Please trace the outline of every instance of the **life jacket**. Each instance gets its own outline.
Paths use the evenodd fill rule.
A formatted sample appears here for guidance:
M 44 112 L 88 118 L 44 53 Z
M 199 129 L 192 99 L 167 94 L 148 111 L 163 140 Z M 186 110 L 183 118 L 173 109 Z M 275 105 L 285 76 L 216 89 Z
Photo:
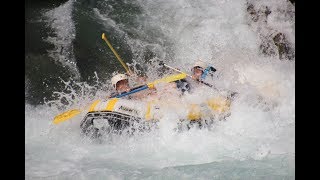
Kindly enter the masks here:
M 208 66 L 203 72 L 200 78 L 200 80 L 202 80 L 203 81 L 206 77 L 208 75 L 209 71 L 215 72 L 216 70 L 214 67 L 210 66 Z

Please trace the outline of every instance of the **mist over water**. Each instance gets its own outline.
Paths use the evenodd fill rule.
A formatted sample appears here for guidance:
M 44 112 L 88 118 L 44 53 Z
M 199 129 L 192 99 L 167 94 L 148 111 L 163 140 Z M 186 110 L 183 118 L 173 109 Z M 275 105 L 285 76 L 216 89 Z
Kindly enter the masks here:
M 30 99 L 42 97 L 34 89 L 41 86 L 30 72 L 26 77 L 25 135 L 26 157 L 26 179 L 295 179 L 295 63 L 294 59 L 295 33 L 295 7 L 288 1 L 234 1 L 228 0 L 212 1 L 202 0 L 192 1 L 182 0 L 173 2 L 168 0 L 152 1 L 114 1 L 110 0 L 86 2 L 70 0 L 54 8 L 43 10 L 42 16 L 46 25 L 54 33 L 43 36 L 43 41 L 51 44 L 47 51 L 37 54 L 33 52 L 26 63 L 37 61 L 46 62 L 50 68 L 61 69 L 55 74 L 57 78 L 45 83 L 48 87 L 43 103 L 34 104 Z M 231 114 L 226 120 L 217 122 L 210 128 L 193 127 L 188 131 L 179 132 L 175 130 L 180 114 L 169 110 L 151 132 L 138 133 L 131 137 L 114 135 L 106 138 L 102 143 L 93 142 L 80 134 L 80 123 L 86 112 L 84 111 L 73 119 L 57 125 L 52 124 L 53 117 L 66 110 L 86 107 L 95 100 L 105 98 L 112 90 L 109 80 L 115 72 L 125 72 L 100 36 L 104 31 L 109 40 L 125 62 L 148 76 L 150 81 L 159 78 L 163 70 L 158 64 L 160 60 L 183 71 L 190 73 L 190 68 L 196 59 L 200 59 L 213 65 L 217 70 L 211 83 L 219 89 L 239 92 L 231 104 Z M 207 88 L 201 88 L 194 94 L 187 94 L 185 100 L 198 101 L 212 94 Z M 59 83 L 59 88 L 53 89 L 49 87 Z M 50 77 L 50 73 L 42 75 Z M 61 71 L 70 75 L 66 76 Z

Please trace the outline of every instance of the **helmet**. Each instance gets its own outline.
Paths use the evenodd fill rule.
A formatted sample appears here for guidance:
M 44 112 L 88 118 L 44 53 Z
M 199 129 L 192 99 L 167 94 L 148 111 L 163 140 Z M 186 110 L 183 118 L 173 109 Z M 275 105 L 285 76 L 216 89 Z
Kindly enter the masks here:
M 197 60 L 191 69 L 193 71 L 194 68 L 196 67 L 200 67 L 204 69 L 206 68 L 206 65 L 203 61 L 199 60 L 198 61 Z
M 111 78 L 112 85 L 115 89 L 116 87 L 117 82 L 121 81 L 122 80 L 128 80 L 128 79 L 127 75 L 123 74 L 118 74 L 116 75 Z

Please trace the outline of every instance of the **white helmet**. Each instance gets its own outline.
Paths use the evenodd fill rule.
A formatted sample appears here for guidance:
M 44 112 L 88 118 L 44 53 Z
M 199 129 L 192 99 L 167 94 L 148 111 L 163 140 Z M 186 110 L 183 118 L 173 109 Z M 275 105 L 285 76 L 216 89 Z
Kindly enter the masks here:
M 197 60 L 191 69 L 193 71 L 194 68 L 196 67 L 200 67 L 204 69 L 206 68 L 206 65 L 203 61 L 199 60 L 198 61 Z
M 116 75 L 111 78 L 112 85 L 116 90 L 116 86 L 117 82 L 121 81 L 122 80 L 128 80 L 128 79 L 127 75 L 123 74 L 118 74 Z

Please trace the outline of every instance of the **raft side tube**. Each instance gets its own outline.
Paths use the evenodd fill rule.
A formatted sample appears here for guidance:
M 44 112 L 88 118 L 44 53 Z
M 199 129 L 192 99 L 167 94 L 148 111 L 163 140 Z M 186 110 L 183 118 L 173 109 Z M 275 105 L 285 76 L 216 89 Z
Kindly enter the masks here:
M 88 112 L 81 122 L 80 124 L 81 132 L 84 134 L 95 138 L 99 136 L 102 132 L 102 130 L 104 134 L 106 132 L 111 133 L 122 133 L 122 130 L 126 129 L 126 128 L 131 126 L 134 123 L 138 123 L 142 120 L 140 118 L 121 113 L 112 111 L 96 111 L 92 112 Z

